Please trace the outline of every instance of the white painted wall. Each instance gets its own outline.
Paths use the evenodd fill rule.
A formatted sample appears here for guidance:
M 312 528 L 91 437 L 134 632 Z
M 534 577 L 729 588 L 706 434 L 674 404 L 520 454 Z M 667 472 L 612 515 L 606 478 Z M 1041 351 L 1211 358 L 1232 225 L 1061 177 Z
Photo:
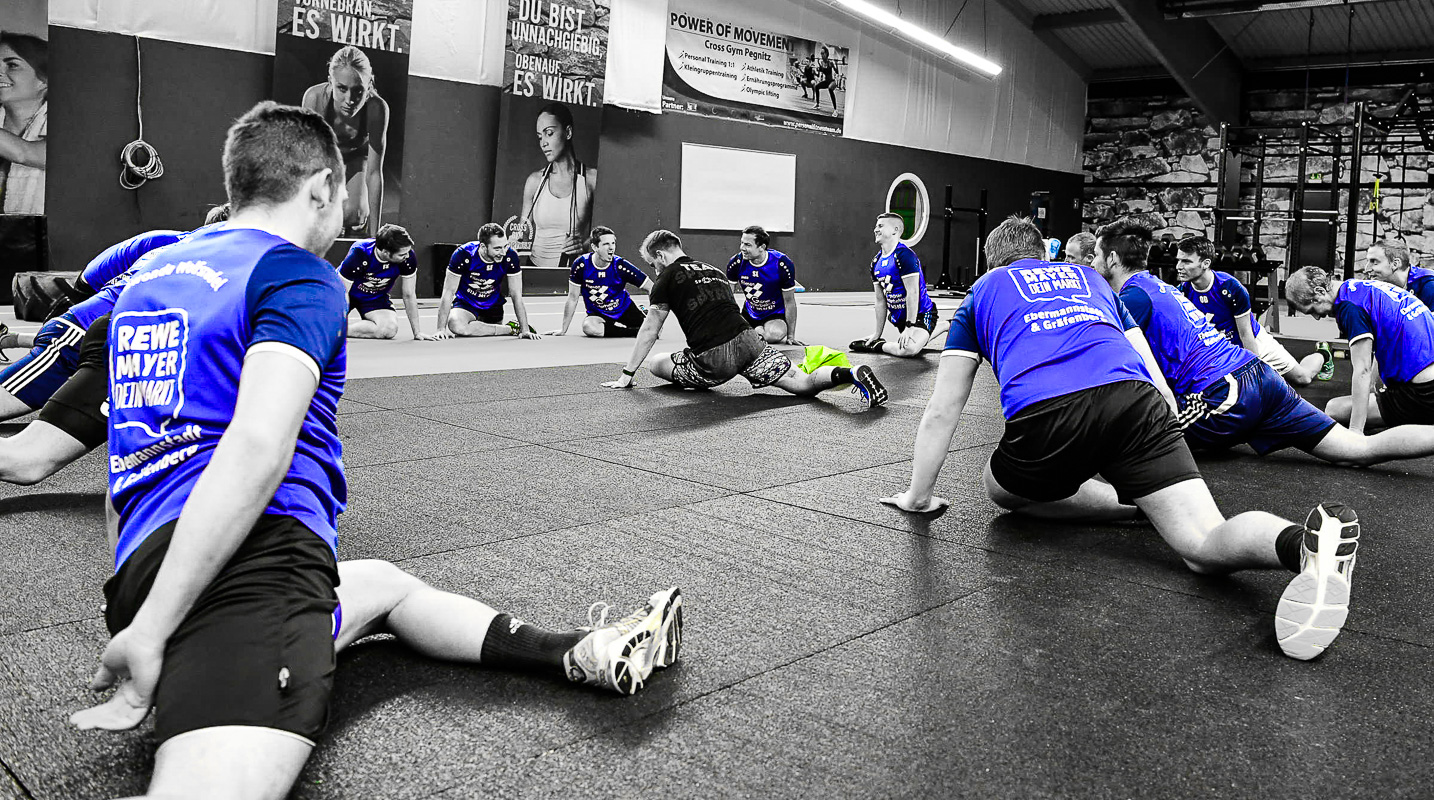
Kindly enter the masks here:
M 948 38 L 999 63 L 1004 71 L 995 80 L 978 76 L 814 0 L 671 0 L 671 7 L 852 47 L 853 77 L 848 82 L 847 137 L 1079 173 L 1086 87 L 1082 79 L 995 0 L 970 0 Z M 52 24 L 272 54 L 277 24 L 274 0 L 49 0 Z M 506 0 L 415 0 L 411 74 L 490 86 L 501 84 Z M 902 16 L 939 33 L 946 30 L 961 3 L 939 0 L 900 0 Z M 894 12 L 896 0 L 873 0 Z

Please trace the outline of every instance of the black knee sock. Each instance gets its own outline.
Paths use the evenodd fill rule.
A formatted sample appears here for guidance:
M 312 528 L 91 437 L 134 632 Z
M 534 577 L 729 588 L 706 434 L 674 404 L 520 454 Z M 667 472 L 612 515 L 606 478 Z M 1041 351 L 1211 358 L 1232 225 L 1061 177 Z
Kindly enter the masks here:
M 853 382 L 852 368 L 844 367 L 834 367 L 831 376 L 834 386 L 836 386 Z
M 1275 543 L 1275 550 L 1281 564 L 1287 569 L 1293 572 L 1299 572 L 1301 568 L 1302 540 L 1307 531 L 1306 527 L 1299 525 L 1291 525 L 1278 534 Z
M 550 668 L 563 669 L 562 657 L 586 634 L 580 631 L 553 632 L 540 629 L 516 619 L 507 614 L 499 614 L 493 621 L 485 637 L 480 657 L 481 664 L 504 668 L 540 670 Z

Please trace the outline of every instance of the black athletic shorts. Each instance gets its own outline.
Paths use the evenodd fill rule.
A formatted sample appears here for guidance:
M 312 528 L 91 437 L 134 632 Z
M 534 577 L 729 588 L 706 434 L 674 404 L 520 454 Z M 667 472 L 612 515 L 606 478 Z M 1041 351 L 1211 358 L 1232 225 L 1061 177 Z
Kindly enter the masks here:
M 919 314 L 915 322 L 916 326 L 924 329 L 929 333 L 933 333 L 939 319 L 939 314 L 937 309 L 933 306 L 930 310 Z M 904 332 L 905 328 L 909 325 L 903 313 L 900 319 L 893 322 L 894 326 L 898 332 Z
M 81 343 L 77 370 L 46 402 L 38 414 L 38 419 L 51 424 L 92 450 L 107 440 L 108 355 L 107 342 L 110 315 L 106 314 L 90 324 Z
M 756 328 L 764 327 L 767 322 L 777 320 L 785 322 L 785 316 L 782 314 L 777 314 L 758 319 L 752 316 L 744 305 L 740 313 L 743 318 L 751 327 Z
M 997 483 L 1009 493 L 1034 501 L 1047 502 L 1070 498 L 1087 479 L 1099 474 L 1112 484 L 1124 503 L 1201 475 L 1169 406 L 1153 386 L 1145 381 L 1120 381 L 1041 401 L 1022 410 L 1006 424 L 1005 432 L 989 464 Z
M 319 536 L 291 517 L 264 515 L 169 639 L 155 698 L 157 743 L 193 730 L 222 726 L 254 726 L 285 731 L 314 742 L 325 727 L 335 664 L 334 636 L 337 624 L 337 565 L 331 549 Z M 147 595 L 167 551 L 176 522 L 171 522 L 149 535 L 105 585 L 107 627 L 113 635 L 128 626 Z
M 1385 426 L 1390 427 L 1407 424 L 1434 424 L 1434 381 L 1424 383 L 1388 382 L 1375 394 L 1378 407 Z
M 615 320 L 603 316 L 604 328 L 604 336 L 611 338 L 627 338 L 636 337 L 639 330 L 647 317 L 635 302 L 630 304 L 621 316 Z

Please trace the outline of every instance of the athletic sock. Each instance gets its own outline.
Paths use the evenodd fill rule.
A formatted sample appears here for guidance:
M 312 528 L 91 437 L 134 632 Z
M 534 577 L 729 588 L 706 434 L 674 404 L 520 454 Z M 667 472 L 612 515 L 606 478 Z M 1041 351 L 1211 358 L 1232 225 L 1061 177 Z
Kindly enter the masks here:
M 1278 534 L 1275 543 L 1276 554 L 1282 566 L 1291 571 L 1297 573 L 1301 571 L 1302 540 L 1307 531 L 1306 527 L 1299 525 L 1291 525 Z
M 539 670 L 549 668 L 563 669 L 563 655 L 586 635 L 582 630 L 559 633 L 543 630 L 523 622 L 505 613 L 501 613 L 493 620 L 485 637 L 480 656 L 480 662 L 485 665 L 505 668 Z
M 853 378 L 852 369 L 847 367 L 834 367 L 831 376 L 834 386 L 838 386 L 844 384 L 853 383 Z

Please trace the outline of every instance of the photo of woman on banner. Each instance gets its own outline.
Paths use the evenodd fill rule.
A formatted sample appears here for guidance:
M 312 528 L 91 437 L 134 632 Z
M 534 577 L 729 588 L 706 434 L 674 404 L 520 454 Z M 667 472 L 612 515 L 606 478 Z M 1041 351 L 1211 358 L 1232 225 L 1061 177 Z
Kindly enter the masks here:
M 574 147 L 575 128 L 572 112 L 565 104 L 553 102 L 542 107 L 536 117 L 535 126 L 539 146 L 547 164 L 529 175 L 524 183 L 522 209 L 516 239 L 530 247 L 529 257 L 532 265 L 545 268 L 567 268 L 573 258 L 587 251 L 586 242 L 591 225 L 593 202 L 597 184 L 597 169 L 579 160 Z
M 385 189 L 383 172 L 386 153 L 390 113 L 389 104 L 375 90 L 373 69 L 369 56 L 355 45 L 345 45 L 336 50 L 328 60 L 328 81 L 309 87 L 304 93 L 301 105 L 322 115 L 335 131 L 344 161 L 348 194 L 344 209 L 344 235 L 375 236 L 382 222 Z
M 47 154 L 48 43 L 38 36 L 7 32 L 0 33 L 0 209 L 6 214 L 44 215 Z
M 814 108 L 821 109 L 821 90 L 826 89 L 829 94 L 834 112 L 838 111 L 835 89 L 839 76 L 836 63 L 831 59 L 828 47 L 822 45 L 814 66 L 816 81 L 813 86 L 815 98 Z

